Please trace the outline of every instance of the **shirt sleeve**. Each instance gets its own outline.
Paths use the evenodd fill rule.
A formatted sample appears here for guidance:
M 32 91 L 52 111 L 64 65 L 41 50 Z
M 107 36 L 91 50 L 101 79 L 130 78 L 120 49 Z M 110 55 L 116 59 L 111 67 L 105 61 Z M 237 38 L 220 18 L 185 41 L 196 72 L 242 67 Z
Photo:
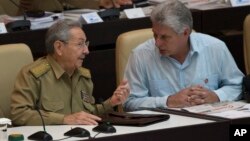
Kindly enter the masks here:
M 145 62 L 142 54 L 137 54 L 133 51 L 129 58 L 128 63 L 126 67 L 125 74 L 125 79 L 127 79 L 129 83 L 131 89 L 130 91 L 130 95 L 124 105 L 124 109 L 127 111 L 136 110 L 143 108 L 149 108 L 166 107 L 166 103 L 168 96 L 160 97 L 152 97 L 148 88 L 147 76 L 144 66 L 145 68 L 146 63 L 152 63 L 150 62 Z
M 94 114 L 101 115 L 107 112 L 113 111 L 113 108 L 110 102 L 110 98 L 108 99 L 101 104 L 96 104 L 97 109 L 97 113 Z
M 221 102 L 222 101 L 230 101 L 237 100 L 241 99 L 242 95 L 241 96 L 242 90 L 242 81 L 244 74 L 239 70 L 233 57 L 224 43 L 223 44 L 219 44 L 217 45 L 221 45 L 217 47 L 221 49 L 220 53 L 221 52 L 219 56 L 220 56 L 221 63 L 218 65 L 222 66 L 220 67 L 221 71 L 220 78 L 221 81 L 217 90 L 214 90 L 214 91 L 218 96 Z

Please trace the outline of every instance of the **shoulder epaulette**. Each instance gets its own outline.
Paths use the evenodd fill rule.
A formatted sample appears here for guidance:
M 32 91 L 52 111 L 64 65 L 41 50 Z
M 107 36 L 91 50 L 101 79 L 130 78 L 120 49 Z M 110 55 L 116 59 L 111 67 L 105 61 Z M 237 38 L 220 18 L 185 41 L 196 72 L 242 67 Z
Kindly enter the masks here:
M 91 78 L 91 75 L 90 70 L 85 68 L 81 67 L 79 70 L 81 74 L 82 75 L 87 78 Z
M 37 78 L 38 78 L 44 74 L 49 71 L 51 66 L 49 65 L 47 61 L 44 61 L 39 64 L 40 65 L 34 66 L 34 67 L 30 69 L 30 72 Z

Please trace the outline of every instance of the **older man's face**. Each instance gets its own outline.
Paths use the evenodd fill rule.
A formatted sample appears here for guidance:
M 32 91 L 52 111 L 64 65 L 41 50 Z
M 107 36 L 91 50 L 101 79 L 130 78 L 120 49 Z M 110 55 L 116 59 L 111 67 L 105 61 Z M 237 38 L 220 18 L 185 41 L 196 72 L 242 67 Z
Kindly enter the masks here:
M 86 36 L 82 29 L 77 27 L 70 30 L 71 38 L 67 41 L 65 41 L 65 47 L 63 48 L 62 55 L 61 59 L 62 58 L 61 62 L 63 62 L 63 68 L 70 71 L 74 71 L 77 68 L 81 67 L 83 62 L 83 60 L 89 52 L 88 47 L 86 44 Z

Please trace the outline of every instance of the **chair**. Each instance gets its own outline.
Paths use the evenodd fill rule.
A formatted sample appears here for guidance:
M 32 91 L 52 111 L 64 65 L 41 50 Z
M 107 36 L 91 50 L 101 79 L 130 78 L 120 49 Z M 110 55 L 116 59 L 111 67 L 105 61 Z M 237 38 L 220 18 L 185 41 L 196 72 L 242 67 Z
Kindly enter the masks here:
M 123 79 L 124 72 L 127 62 L 129 56 L 132 50 L 133 49 L 145 41 L 150 38 L 153 38 L 153 33 L 151 28 L 146 28 L 148 29 L 143 29 L 135 30 L 120 34 L 117 39 L 116 42 L 116 48 L 115 52 L 116 62 L 116 80 L 118 86 Z
M 16 77 L 21 68 L 22 67 L 27 64 L 33 62 L 33 57 L 29 47 L 27 45 L 20 43 L 16 44 L 12 44 L 0 45 L 0 67 L 1 65 L 0 74 L 0 109 L 3 113 L 6 118 L 9 118 L 10 114 L 10 98 L 13 88 Z
M 117 39 L 116 42 L 116 48 L 115 52 L 116 62 L 116 79 L 117 87 L 123 79 L 124 73 L 128 58 L 132 50 L 140 44 L 150 38 L 153 38 L 153 33 L 151 28 L 146 28 L 148 29 L 143 29 L 135 30 L 120 34 Z M 120 112 L 124 112 L 123 111 L 122 105 L 119 105 L 117 109 L 119 113 Z
M 245 19 L 244 21 L 243 28 L 243 42 L 244 58 L 245 64 L 246 74 L 250 74 L 250 14 L 248 14 Z

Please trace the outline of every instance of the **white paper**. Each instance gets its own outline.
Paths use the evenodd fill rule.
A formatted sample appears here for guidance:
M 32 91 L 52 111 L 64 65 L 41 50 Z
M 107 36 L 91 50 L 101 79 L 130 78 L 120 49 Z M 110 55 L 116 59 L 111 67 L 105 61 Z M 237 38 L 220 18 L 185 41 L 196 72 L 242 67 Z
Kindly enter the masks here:
M 217 113 L 231 110 L 243 108 L 242 107 L 247 104 L 246 103 L 241 101 L 236 101 L 238 102 L 220 102 L 212 104 L 204 104 L 196 106 L 182 108 L 182 110 L 184 110 L 195 113 L 202 113 L 204 114 Z
M 7 33 L 7 31 L 4 23 L 0 23 L 0 34 L 5 33 Z
M 230 0 L 232 7 L 244 6 L 245 5 L 250 5 L 250 0 Z
M 11 125 L 11 120 L 7 118 L 0 118 L 0 124 L 3 124 L 1 125 L 5 124 L 8 125 L 6 124 Z
M 216 113 L 213 113 L 209 114 L 209 115 L 221 117 L 225 118 L 234 119 L 239 118 L 250 117 L 250 111 L 243 111 L 235 110 L 232 110 L 228 111 Z
M 86 24 L 95 23 L 103 22 L 103 21 L 100 17 L 96 12 L 92 12 L 94 13 L 90 13 L 82 14 L 81 17 L 83 20 L 83 22 L 88 23 Z
M 26 20 L 30 20 L 32 24 L 32 22 L 35 22 L 41 23 L 46 22 L 52 22 L 58 19 L 63 19 L 63 14 L 61 13 L 55 13 L 49 12 L 45 12 L 45 16 L 37 18 L 31 17 L 27 17 Z M 8 20 L 11 21 L 22 20 L 25 18 L 22 16 L 16 16 L 14 17 L 8 17 L 7 21 Z
M 124 11 L 128 19 L 132 19 L 137 18 L 145 17 L 145 15 L 142 9 L 143 8 L 134 8 L 130 9 L 125 9 Z

